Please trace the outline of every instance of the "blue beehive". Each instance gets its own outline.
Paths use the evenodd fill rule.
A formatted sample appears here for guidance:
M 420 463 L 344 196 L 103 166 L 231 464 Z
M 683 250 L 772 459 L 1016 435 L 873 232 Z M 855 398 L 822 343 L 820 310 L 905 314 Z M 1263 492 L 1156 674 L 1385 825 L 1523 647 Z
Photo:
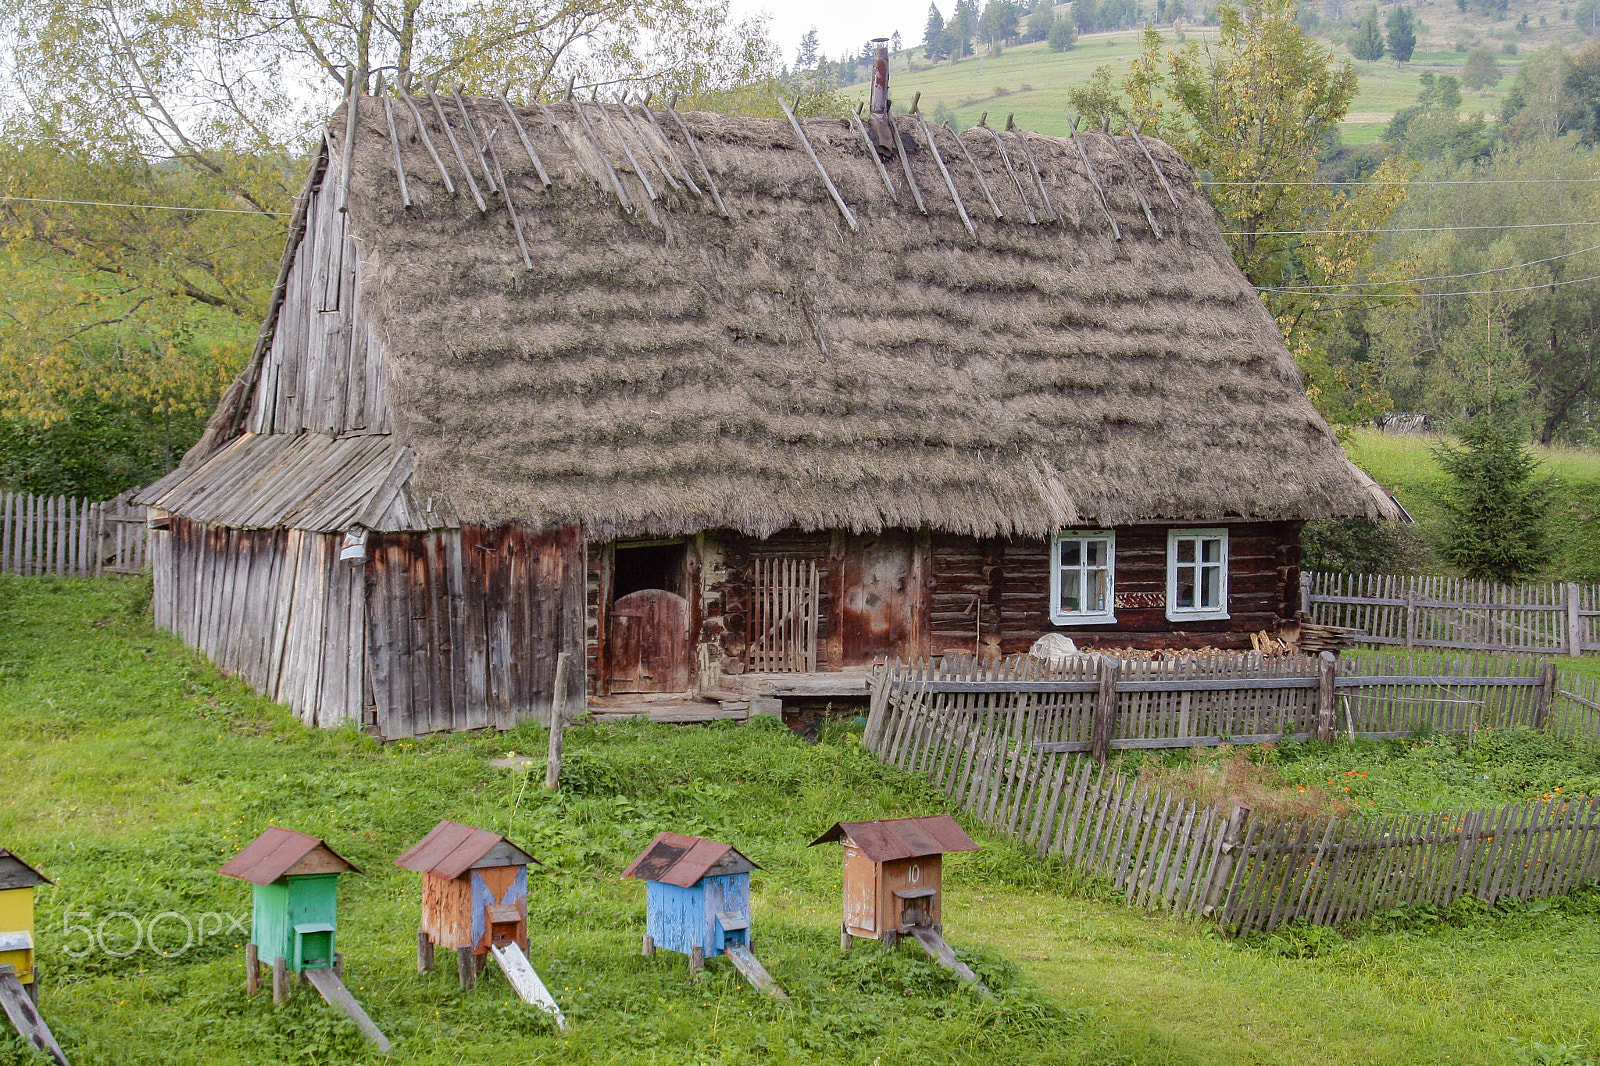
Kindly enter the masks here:
M 644 954 L 651 955 L 657 947 L 689 955 L 691 972 L 700 969 L 705 958 L 721 955 L 734 945 L 750 946 L 750 872 L 758 867 L 733 847 L 705 839 L 663 831 L 625 871 L 623 875 L 647 881 L 647 929 L 643 943 Z

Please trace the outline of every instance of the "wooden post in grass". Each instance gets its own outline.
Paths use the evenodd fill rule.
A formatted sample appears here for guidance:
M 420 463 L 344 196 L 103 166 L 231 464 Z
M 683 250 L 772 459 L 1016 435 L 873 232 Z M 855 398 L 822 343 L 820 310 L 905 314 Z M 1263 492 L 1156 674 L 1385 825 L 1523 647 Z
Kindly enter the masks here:
M 1207 886 L 1202 914 L 1212 916 L 1224 904 L 1242 842 L 1244 828 L 1252 808 L 1239 804 L 1234 809 L 1225 824 L 1219 854 Z
M 558 789 L 561 771 L 567 678 L 569 671 L 569 654 L 563 650 L 558 656 L 555 673 L 549 726 L 550 730 L 545 785 L 546 789 Z
M 1544 728 L 1556 693 L 1557 681 L 1557 667 L 1553 661 L 1544 661 L 1541 666 L 1539 676 L 1539 686 L 1535 689 L 1532 726 L 1536 729 Z
M 1097 763 L 1104 764 L 1108 756 L 1117 718 L 1117 701 L 1116 684 L 1120 663 L 1115 657 L 1101 656 L 1098 665 L 1098 691 L 1092 723 L 1091 742 L 1091 754 Z
M 1318 716 L 1316 739 L 1320 742 L 1332 742 L 1335 722 L 1335 704 L 1337 660 L 1331 651 L 1324 651 L 1319 654 L 1318 665 Z

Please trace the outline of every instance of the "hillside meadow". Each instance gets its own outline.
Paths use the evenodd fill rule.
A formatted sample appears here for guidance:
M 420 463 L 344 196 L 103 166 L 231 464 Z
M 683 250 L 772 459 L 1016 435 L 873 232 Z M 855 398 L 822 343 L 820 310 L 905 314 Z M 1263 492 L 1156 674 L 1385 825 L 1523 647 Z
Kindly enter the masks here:
M 1397 914 L 1359 929 L 1291 931 L 1252 943 L 1229 942 L 1203 926 L 1127 910 L 1099 885 L 970 827 L 985 849 L 950 860 L 945 933 L 999 994 L 986 1004 L 908 948 L 891 958 L 864 944 L 847 956 L 838 950 L 839 853 L 804 845 L 834 820 L 928 813 L 947 808 L 922 782 L 878 765 L 860 749 L 858 727 L 841 722 L 811 745 L 769 721 L 745 726 L 582 726 L 569 731 L 566 789 L 551 795 L 523 771 L 491 768 L 490 756 L 544 750 L 538 727 L 383 744 L 351 731 L 311 732 L 149 626 L 144 582 L 0 579 L 0 764 L 12 768 L 0 807 L 0 838 L 57 882 L 42 892 L 38 926 L 46 1016 L 77 1064 L 342 1063 L 376 1061 L 353 1030 L 303 988 L 287 1009 L 243 997 L 241 959 L 249 890 L 214 869 L 270 822 L 321 834 L 365 871 L 343 879 L 340 935 L 348 984 L 408 1063 L 897 1063 L 1268 1064 L 1588 1062 L 1600 1036 L 1590 985 L 1600 950 L 1600 894 L 1435 917 Z M 413 970 L 418 881 L 391 861 L 443 816 L 503 831 L 545 861 L 530 877 L 532 959 L 575 1024 L 560 1034 L 517 1000 L 491 966 L 476 991 L 461 994 L 448 967 L 424 977 Z M 694 984 L 677 956 L 638 957 L 643 890 L 618 872 L 656 831 L 669 828 L 735 842 L 763 867 L 754 877 L 755 950 L 794 998 L 782 1006 L 753 993 L 720 961 Z M 0 1064 L 27 1062 L 16 1039 L 0 1039 Z M 191 943 L 184 922 L 208 935 Z

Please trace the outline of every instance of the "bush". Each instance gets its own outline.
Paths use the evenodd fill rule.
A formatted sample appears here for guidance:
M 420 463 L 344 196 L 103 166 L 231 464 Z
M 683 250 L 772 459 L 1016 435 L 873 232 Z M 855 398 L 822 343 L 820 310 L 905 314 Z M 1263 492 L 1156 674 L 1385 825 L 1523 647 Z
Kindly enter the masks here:
M 1054 52 L 1063 52 L 1072 48 L 1076 41 L 1076 30 L 1069 19 L 1056 19 L 1051 28 L 1047 37 L 1047 43 L 1050 50 Z

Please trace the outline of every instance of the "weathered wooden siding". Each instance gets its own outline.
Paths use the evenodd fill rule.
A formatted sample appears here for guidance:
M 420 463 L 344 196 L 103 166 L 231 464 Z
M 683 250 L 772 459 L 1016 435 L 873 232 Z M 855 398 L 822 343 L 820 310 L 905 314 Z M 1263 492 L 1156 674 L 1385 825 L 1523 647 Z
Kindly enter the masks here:
M 1165 613 L 1167 525 L 1117 527 L 1115 565 L 1116 624 L 1056 627 L 1049 621 L 1049 541 L 990 540 L 940 535 L 933 537 L 930 582 L 930 651 L 974 651 L 981 634 L 1000 634 L 1000 649 L 1007 654 L 1025 651 L 1043 632 L 1062 632 L 1086 646 L 1149 647 L 1248 647 L 1250 632 L 1273 628 L 1280 619 L 1292 618 L 1299 607 L 1299 523 L 1229 523 L 1229 619 L 1174 622 Z
M 337 209 L 338 190 L 331 174 L 340 164 L 336 159 L 311 193 L 304 235 L 294 255 L 270 348 L 265 355 L 253 393 L 247 428 L 254 433 L 389 433 L 390 417 L 387 400 L 387 367 L 366 316 L 357 313 L 361 275 L 360 249 L 348 232 L 348 214 Z
M 268 697 L 289 705 L 306 724 L 321 726 L 363 721 L 365 665 L 363 576 L 361 564 L 338 560 L 339 537 L 297 530 L 242 530 L 211 527 L 174 516 L 152 534 L 152 561 L 158 594 L 154 599 L 157 625 L 174 633 L 212 659 L 226 673 L 237 676 Z
M 584 650 L 584 571 L 582 539 L 576 526 L 540 535 L 509 526 L 487 531 L 476 527 L 420 533 L 374 534 L 368 541 L 369 558 L 365 591 L 369 624 L 367 634 L 377 729 L 385 738 L 486 727 L 507 728 L 530 717 L 548 720 L 558 653 L 566 651 L 573 666 L 567 696 L 569 715 L 584 708 L 585 690 L 579 670 Z

